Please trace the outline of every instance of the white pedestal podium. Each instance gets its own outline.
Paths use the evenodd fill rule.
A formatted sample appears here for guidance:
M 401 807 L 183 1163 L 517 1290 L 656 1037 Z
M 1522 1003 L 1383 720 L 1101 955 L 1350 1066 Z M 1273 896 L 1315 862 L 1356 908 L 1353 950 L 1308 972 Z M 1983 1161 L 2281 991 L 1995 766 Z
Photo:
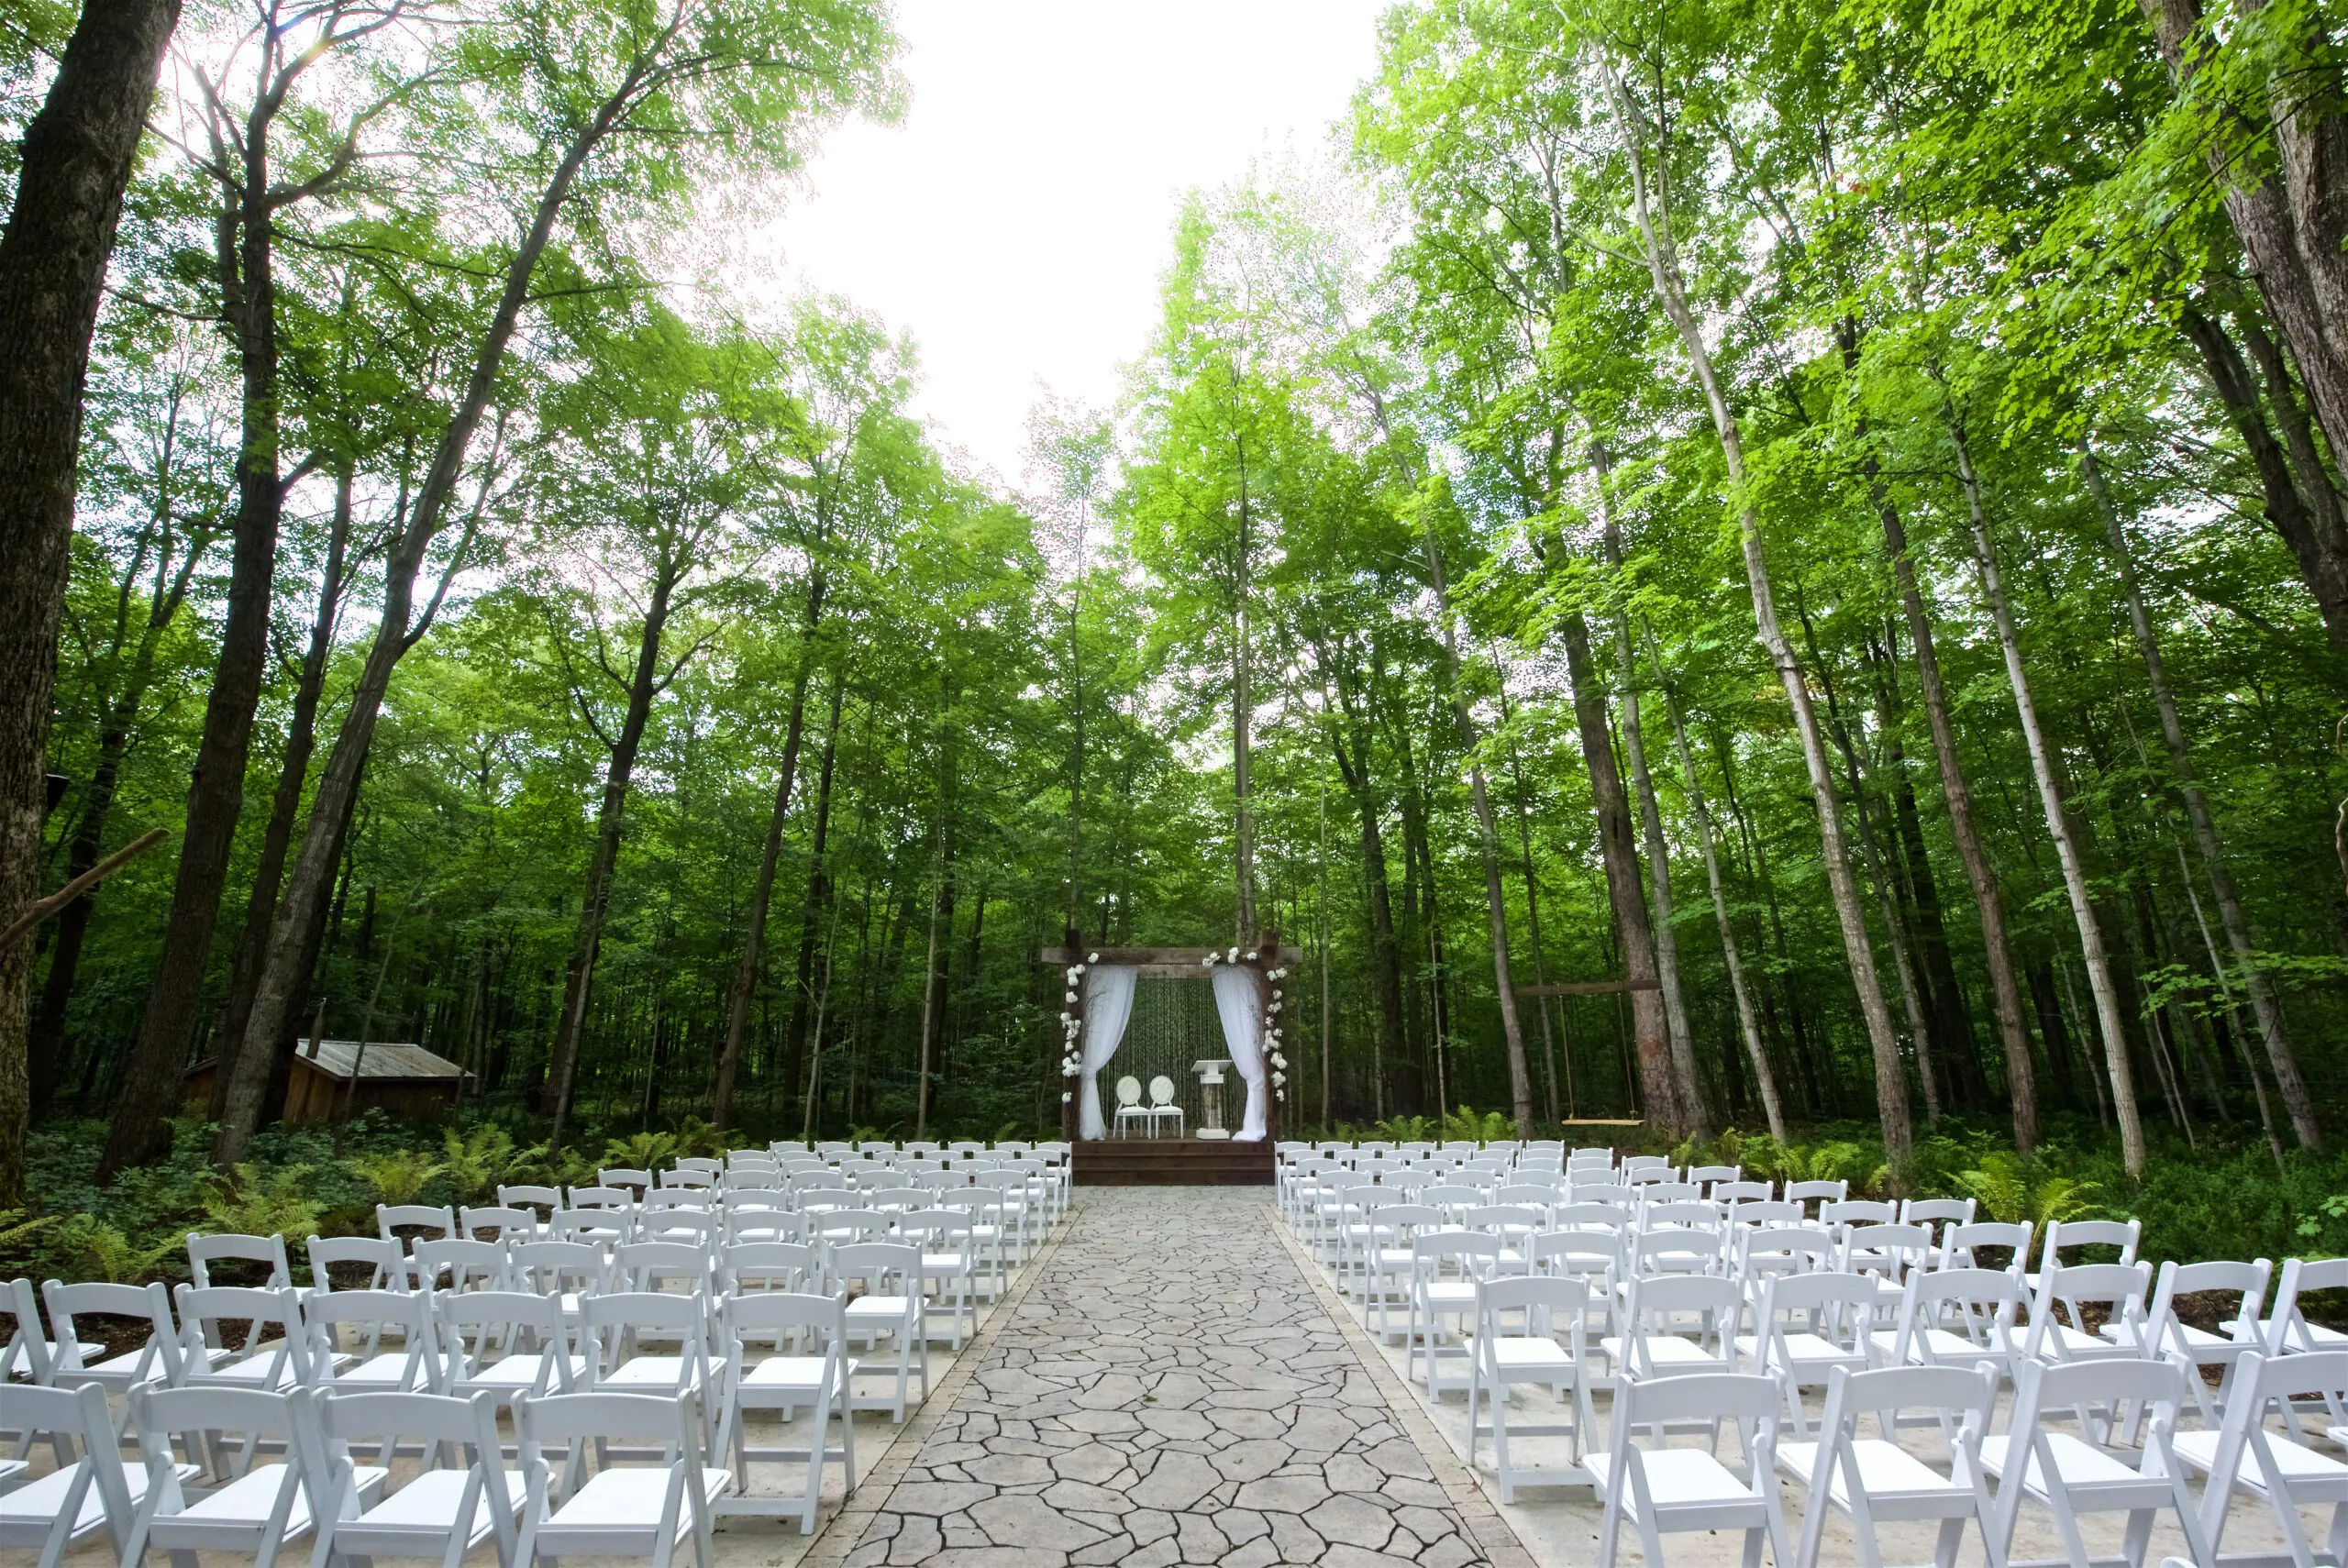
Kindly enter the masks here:
M 1231 1132 L 1224 1126 L 1222 1112 L 1222 1088 L 1224 1082 L 1224 1071 L 1230 1065 L 1226 1059 L 1206 1059 L 1194 1062 L 1191 1071 L 1201 1083 L 1202 1097 L 1201 1123 L 1195 1133 L 1198 1138 L 1221 1140 L 1230 1138 Z

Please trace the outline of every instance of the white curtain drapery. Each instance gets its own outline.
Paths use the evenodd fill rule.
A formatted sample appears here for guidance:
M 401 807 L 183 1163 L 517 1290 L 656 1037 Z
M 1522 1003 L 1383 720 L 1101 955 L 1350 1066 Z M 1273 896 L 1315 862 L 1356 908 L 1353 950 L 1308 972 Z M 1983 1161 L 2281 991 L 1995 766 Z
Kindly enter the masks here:
M 1262 999 L 1254 970 L 1235 965 L 1216 966 L 1213 977 L 1213 991 L 1231 1059 L 1248 1088 L 1241 1129 L 1234 1135 L 1235 1141 L 1262 1141 L 1267 1135 L 1268 1086 L 1261 1043 Z
M 1116 1053 L 1128 1023 L 1138 977 L 1138 968 L 1129 966 L 1092 966 L 1085 974 L 1080 1125 L 1080 1136 L 1086 1140 L 1102 1140 L 1108 1134 L 1098 1088 L 1098 1075 Z

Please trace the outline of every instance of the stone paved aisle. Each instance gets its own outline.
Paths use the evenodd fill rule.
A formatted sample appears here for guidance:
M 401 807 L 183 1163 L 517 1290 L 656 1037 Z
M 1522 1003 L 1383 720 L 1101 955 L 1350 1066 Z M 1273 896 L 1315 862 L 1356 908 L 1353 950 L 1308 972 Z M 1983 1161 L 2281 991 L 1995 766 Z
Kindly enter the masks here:
M 1246 1188 L 1084 1188 L 1072 1226 L 971 1377 L 846 1559 L 850 1568 L 887 1564 L 1017 1568 L 1099 1563 L 1149 1568 L 1182 1563 L 1257 1568 L 1283 1562 L 1336 1568 L 1401 1562 L 1446 1568 L 1486 1561 L 1379 1387 L 1279 1242 L 1267 1193 Z

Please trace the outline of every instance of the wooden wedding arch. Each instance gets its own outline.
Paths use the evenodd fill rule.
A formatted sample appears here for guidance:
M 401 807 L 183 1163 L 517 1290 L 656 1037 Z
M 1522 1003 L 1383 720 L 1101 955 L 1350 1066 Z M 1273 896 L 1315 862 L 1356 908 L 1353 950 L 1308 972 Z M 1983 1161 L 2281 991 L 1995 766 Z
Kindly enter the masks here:
M 1285 971 L 1303 957 L 1301 949 L 1281 946 L 1277 930 L 1262 930 L 1249 944 L 1218 947 L 1152 947 L 1086 944 L 1076 928 L 1067 930 L 1062 945 L 1039 950 L 1038 963 L 1059 969 L 1065 980 L 1063 1017 L 1084 1018 L 1088 980 L 1097 966 L 1134 966 L 1144 978 L 1209 979 L 1218 966 L 1246 969 L 1255 981 L 1258 1019 L 1265 1021 L 1263 1053 L 1268 1075 L 1274 1048 L 1269 1037 L 1270 1005 L 1281 993 L 1272 971 Z M 1078 1135 L 1078 1107 L 1073 1092 L 1075 1080 L 1062 1077 L 1062 1138 L 1073 1144 Z M 1279 1138 L 1285 1091 L 1277 1087 L 1267 1097 L 1267 1143 Z M 1070 1042 L 1064 1040 L 1057 1063 Z

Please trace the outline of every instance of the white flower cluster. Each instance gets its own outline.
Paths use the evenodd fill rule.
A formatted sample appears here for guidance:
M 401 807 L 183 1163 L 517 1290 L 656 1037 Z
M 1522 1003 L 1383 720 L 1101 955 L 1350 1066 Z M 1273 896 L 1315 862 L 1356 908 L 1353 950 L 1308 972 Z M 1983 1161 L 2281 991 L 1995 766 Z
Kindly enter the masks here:
M 1276 1099 L 1284 1101 L 1288 1062 L 1283 1053 L 1279 1016 L 1282 1008 L 1284 992 L 1280 983 L 1286 976 L 1285 967 L 1276 967 L 1267 972 L 1267 979 L 1271 983 L 1262 1019 L 1262 1026 L 1268 1058 L 1271 1070 L 1269 1079 Z

